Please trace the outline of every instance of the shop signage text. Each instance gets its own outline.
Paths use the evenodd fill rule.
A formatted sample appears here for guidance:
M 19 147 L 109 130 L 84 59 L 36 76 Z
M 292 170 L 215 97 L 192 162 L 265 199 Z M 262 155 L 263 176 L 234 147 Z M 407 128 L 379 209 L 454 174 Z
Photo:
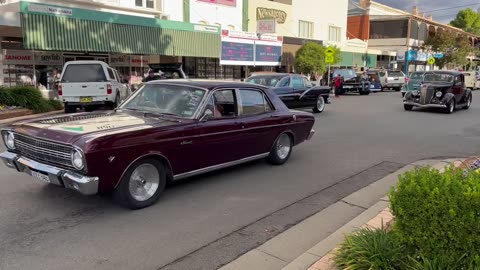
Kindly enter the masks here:
M 258 36 L 256 33 L 242 32 L 223 30 L 222 35 L 220 62 L 221 65 L 245 65 L 256 66 L 254 65 L 263 66 L 277 66 L 281 64 L 283 38 L 275 35 L 270 35 L 266 34 Z
M 286 23 L 285 22 L 287 17 L 287 13 L 286 12 L 281 10 L 258 7 L 257 10 L 257 20 L 274 19 L 280 24 Z
M 275 33 L 276 31 L 276 23 L 275 19 L 266 19 L 264 20 L 257 20 L 257 33 Z
M 203 25 L 199 25 L 197 24 L 193 26 L 195 31 L 207 32 L 218 33 L 218 28 L 214 26 Z
M 54 6 L 40 5 L 34 4 L 30 4 L 28 7 L 28 11 L 31 12 L 44 13 L 58 15 L 71 16 L 73 15 L 73 11 L 72 9 L 56 7 Z
M 236 0 L 196 0 L 200 2 L 206 2 L 221 5 L 232 6 L 236 6 Z

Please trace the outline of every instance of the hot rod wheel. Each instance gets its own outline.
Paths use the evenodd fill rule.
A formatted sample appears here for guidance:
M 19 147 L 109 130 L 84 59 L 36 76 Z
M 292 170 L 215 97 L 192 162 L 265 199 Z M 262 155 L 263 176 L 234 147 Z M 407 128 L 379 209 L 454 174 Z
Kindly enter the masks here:
M 119 203 L 131 209 L 138 209 L 147 207 L 155 203 L 159 198 L 166 185 L 166 171 L 161 161 L 151 158 L 146 158 L 137 161 L 130 166 L 122 178 L 120 183 L 114 192 L 114 199 Z
M 282 133 L 277 139 L 274 144 L 268 157 L 267 156 L 267 161 L 273 165 L 281 165 L 285 163 L 289 158 L 291 154 L 293 146 L 293 143 L 292 138 L 289 134 L 285 133 Z
M 315 107 L 313 108 L 313 112 L 316 113 L 320 113 L 324 111 L 325 107 L 325 100 L 323 96 L 319 95 L 317 99 Z

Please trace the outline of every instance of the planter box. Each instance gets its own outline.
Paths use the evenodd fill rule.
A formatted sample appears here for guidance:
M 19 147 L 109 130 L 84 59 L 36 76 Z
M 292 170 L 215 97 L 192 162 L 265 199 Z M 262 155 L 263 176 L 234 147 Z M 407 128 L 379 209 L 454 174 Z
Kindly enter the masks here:
M 15 110 L 0 111 L 0 120 L 24 116 L 30 115 L 34 114 L 32 110 L 24 109 L 13 109 Z

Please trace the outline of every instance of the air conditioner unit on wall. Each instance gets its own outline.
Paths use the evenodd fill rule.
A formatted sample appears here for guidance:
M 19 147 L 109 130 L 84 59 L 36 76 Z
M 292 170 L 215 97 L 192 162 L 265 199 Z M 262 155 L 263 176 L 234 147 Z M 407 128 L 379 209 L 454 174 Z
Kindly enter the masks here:
M 160 19 L 163 20 L 170 20 L 170 15 L 168 15 L 162 14 L 161 16 L 160 14 Z

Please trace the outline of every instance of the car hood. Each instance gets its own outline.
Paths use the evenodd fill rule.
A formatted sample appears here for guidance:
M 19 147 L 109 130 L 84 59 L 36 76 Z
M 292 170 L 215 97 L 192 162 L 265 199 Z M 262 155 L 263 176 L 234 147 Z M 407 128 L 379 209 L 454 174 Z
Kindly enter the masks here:
M 84 113 L 68 115 L 64 115 L 57 117 L 43 118 L 30 121 L 16 123 L 11 126 L 16 132 L 35 137 L 66 143 L 73 143 L 77 140 L 82 137 L 88 136 L 89 138 L 111 134 L 140 130 L 155 127 L 170 126 L 179 124 L 178 121 L 161 118 L 146 117 L 141 113 L 122 111 L 124 112 L 106 112 Z

